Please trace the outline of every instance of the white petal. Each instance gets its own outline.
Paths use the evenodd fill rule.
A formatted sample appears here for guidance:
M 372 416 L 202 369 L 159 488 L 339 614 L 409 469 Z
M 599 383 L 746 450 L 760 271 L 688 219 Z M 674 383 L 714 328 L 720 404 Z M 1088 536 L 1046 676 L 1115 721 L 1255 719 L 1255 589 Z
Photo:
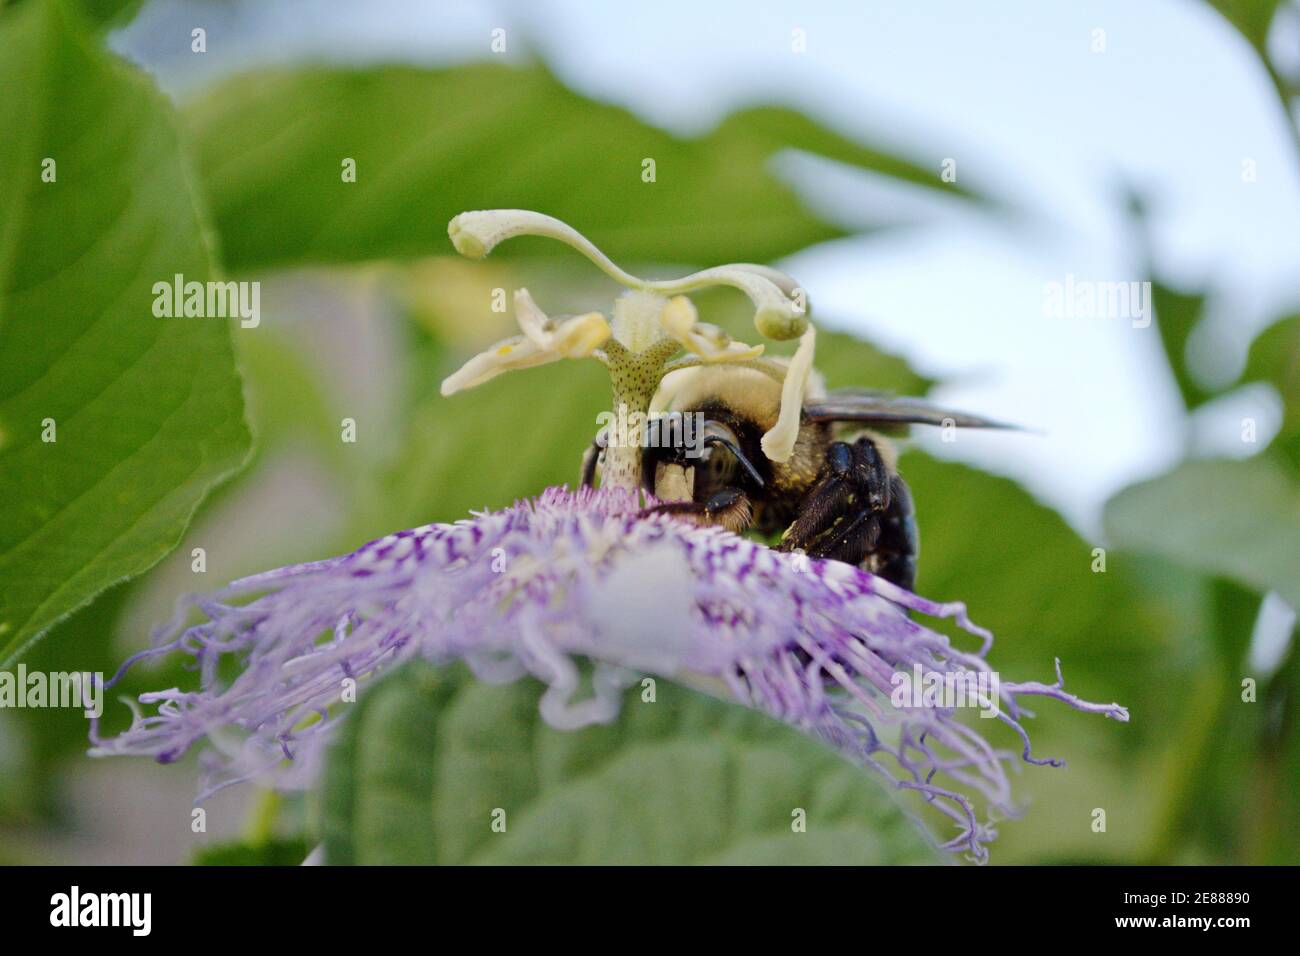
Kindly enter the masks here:
M 749 347 L 742 343 L 733 342 L 724 331 L 714 325 L 698 323 L 696 310 L 692 302 L 684 296 L 678 295 L 665 304 L 659 316 L 663 329 L 686 350 L 707 363 L 730 362 L 749 360 L 762 354 L 763 346 Z
M 583 358 L 589 356 L 612 336 L 610 326 L 603 313 L 591 312 L 561 321 L 552 335 L 555 349 L 567 358 Z
M 604 315 L 598 312 L 592 312 L 556 322 L 548 317 L 535 303 L 526 289 L 516 290 L 514 298 L 517 321 L 526 338 L 541 351 L 557 352 L 564 357 L 577 359 L 589 356 L 611 336 L 610 326 Z
M 781 407 L 777 423 L 762 437 L 761 446 L 768 459 L 775 462 L 783 462 L 789 459 L 798 437 L 804 396 L 812 369 L 815 350 L 815 327 L 809 326 L 801 339 L 800 344 L 787 369 L 782 389 Z
M 684 296 L 679 295 L 665 302 L 659 314 L 659 320 L 666 332 L 676 340 L 685 344 L 698 320 L 698 313 L 693 303 Z
M 442 396 L 448 396 L 456 392 L 475 387 L 508 370 L 532 367 L 556 361 L 563 357 L 559 352 L 542 350 L 524 336 L 515 336 L 497 343 L 487 350 L 471 358 L 457 371 L 443 381 L 440 389 Z
M 527 289 L 518 289 L 514 294 L 514 304 L 516 320 L 524 335 L 537 347 L 544 350 L 551 348 L 551 321 L 541 309 L 536 305 Z

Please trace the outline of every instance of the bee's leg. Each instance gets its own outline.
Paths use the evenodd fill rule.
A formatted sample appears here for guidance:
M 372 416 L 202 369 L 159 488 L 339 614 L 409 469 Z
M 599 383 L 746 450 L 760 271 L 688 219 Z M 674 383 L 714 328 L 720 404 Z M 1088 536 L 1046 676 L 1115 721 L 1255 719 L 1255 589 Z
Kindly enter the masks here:
M 596 435 L 584 453 L 582 459 L 580 482 L 582 487 L 594 487 L 595 475 L 600 458 L 601 452 L 605 449 L 607 441 L 605 429 L 602 428 Z
M 815 543 L 813 556 L 838 560 L 853 564 L 860 564 L 875 548 L 880 537 L 881 529 L 879 516 L 863 508 L 848 517 L 833 533 Z
M 688 501 L 663 503 L 643 510 L 641 515 L 668 514 L 686 518 L 702 525 L 720 525 L 735 533 L 743 531 L 751 524 L 753 516 L 751 502 L 743 491 L 733 488 L 721 488 L 703 502 Z
M 914 588 L 919 552 L 919 536 L 910 493 L 906 484 L 901 477 L 894 475 L 891 480 L 891 505 L 879 516 L 880 532 L 879 539 L 863 564 L 864 568 L 910 591 Z
M 594 441 L 583 453 L 580 480 L 581 487 L 594 487 L 595 474 L 599 457 L 599 448 Z
M 780 550 L 802 550 L 814 557 L 833 557 L 856 564 L 875 543 L 878 528 L 872 517 L 890 506 L 890 479 L 887 466 L 871 438 L 863 437 L 853 443 L 835 442 L 829 446 L 821 475 L 799 506 L 799 511 L 779 545 Z

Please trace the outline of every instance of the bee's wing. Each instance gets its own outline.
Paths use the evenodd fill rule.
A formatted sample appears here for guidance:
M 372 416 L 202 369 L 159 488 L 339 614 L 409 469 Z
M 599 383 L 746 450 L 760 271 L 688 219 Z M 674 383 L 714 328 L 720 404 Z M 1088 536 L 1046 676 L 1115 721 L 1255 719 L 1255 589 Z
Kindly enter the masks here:
M 892 396 L 882 393 L 853 390 L 837 390 L 822 398 L 811 401 L 803 406 L 807 419 L 816 422 L 853 422 L 882 426 L 901 426 L 909 424 L 950 425 L 957 427 L 1018 429 L 1018 426 L 966 413 L 953 411 L 936 406 L 922 399 Z

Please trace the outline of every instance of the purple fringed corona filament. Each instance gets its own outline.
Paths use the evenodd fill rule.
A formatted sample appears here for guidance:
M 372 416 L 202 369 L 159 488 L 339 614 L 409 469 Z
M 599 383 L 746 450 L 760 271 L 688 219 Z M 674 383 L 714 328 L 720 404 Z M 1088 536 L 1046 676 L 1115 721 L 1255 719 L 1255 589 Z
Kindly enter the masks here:
M 1038 695 L 1123 721 L 1129 717 L 1121 706 L 1087 704 L 1054 684 L 999 682 L 999 718 L 1019 738 L 1019 752 L 997 749 L 949 706 L 893 707 L 890 694 L 898 672 L 987 673 L 992 636 L 969 621 L 963 604 L 930 602 L 853 566 L 778 552 L 718 528 L 702 528 L 665 516 L 642 517 L 636 496 L 619 490 L 556 490 L 504 510 L 389 535 L 346 555 L 245 578 L 212 595 L 186 599 L 153 648 L 128 661 L 174 652 L 192 657 L 201 677 L 199 691 L 168 690 L 141 695 L 131 727 L 114 738 L 92 731 L 95 755 L 147 755 L 168 763 L 205 740 L 203 794 L 249 778 L 286 789 L 308 787 L 316 777 L 331 726 L 347 708 L 339 702 L 344 679 L 362 679 L 415 657 L 441 664 L 464 660 L 481 680 L 504 682 L 530 675 L 548 686 L 540 705 L 544 720 L 566 730 L 616 719 L 623 691 L 647 672 L 730 697 L 824 740 L 902 789 L 917 791 L 956 824 L 956 834 L 939 842 L 945 848 L 984 861 L 994 819 L 1016 814 L 1005 769 L 1010 762 L 1054 763 L 1031 755 L 1021 699 Z M 908 616 L 906 611 L 953 620 L 979 646 L 967 651 Z M 579 657 L 593 662 L 592 691 L 580 694 Z M 227 654 L 244 663 L 234 679 L 222 679 Z M 207 619 L 186 627 L 196 608 Z M 636 613 L 649 599 L 655 614 Z

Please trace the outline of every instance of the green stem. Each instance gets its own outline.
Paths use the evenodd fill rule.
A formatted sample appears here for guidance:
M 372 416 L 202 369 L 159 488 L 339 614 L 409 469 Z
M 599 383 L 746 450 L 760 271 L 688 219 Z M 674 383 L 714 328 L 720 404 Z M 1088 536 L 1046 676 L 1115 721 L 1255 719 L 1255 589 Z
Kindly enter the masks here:
M 1215 744 L 1215 734 L 1219 729 L 1230 686 L 1225 686 L 1225 675 L 1219 670 L 1203 672 L 1189 690 L 1187 710 L 1176 731 L 1180 745 L 1172 755 L 1165 774 L 1164 795 L 1155 830 L 1155 839 L 1148 852 L 1148 863 L 1167 865 L 1171 862 L 1191 832 L 1190 819 L 1195 809 L 1195 796 L 1201 776 Z
M 271 790 L 264 790 L 257 796 L 245 830 L 246 841 L 250 844 L 256 846 L 264 845 L 273 839 L 275 825 L 281 805 L 281 798 L 278 792 Z
M 1203 793 L 1219 762 L 1224 759 L 1224 726 L 1230 722 L 1229 706 L 1240 699 L 1240 668 L 1249 644 L 1250 626 L 1258 612 L 1260 598 L 1248 589 L 1224 579 L 1209 580 L 1210 624 L 1216 656 L 1197 676 L 1188 693 L 1186 708 L 1176 732 L 1177 745 L 1166 768 L 1163 799 L 1148 863 L 1169 864 L 1182 846 L 1204 831 L 1203 822 L 1198 820 L 1198 796 Z

